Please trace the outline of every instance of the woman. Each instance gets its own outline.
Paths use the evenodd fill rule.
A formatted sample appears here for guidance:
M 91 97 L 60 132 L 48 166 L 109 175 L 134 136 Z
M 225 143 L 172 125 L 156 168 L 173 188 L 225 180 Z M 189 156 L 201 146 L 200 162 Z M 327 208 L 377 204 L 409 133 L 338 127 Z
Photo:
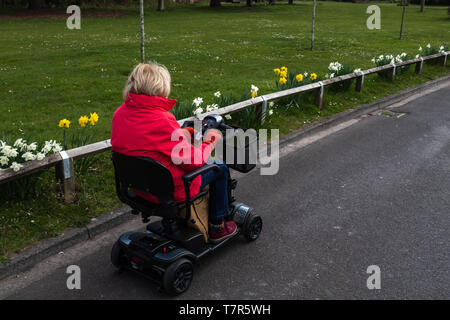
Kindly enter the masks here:
M 123 91 L 124 102 L 114 113 L 112 125 L 111 144 L 114 151 L 131 156 L 143 156 L 151 158 L 161 163 L 168 168 L 172 175 L 174 183 L 174 197 L 176 202 L 182 202 L 185 198 L 184 185 L 181 176 L 204 165 L 208 159 L 216 144 L 223 136 L 216 130 L 209 130 L 206 135 L 205 140 L 197 147 L 189 143 L 187 137 L 193 134 L 193 128 L 181 129 L 174 116 L 168 111 L 175 105 L 176 100 L 169 99 L 171 84 L 171 78 L 167 69 L 163 66 L 156 63 L 142 64 L 136 66 L 130 75 Z M 194 179 L 190 187 L 190 197 L 196 196 L 201 188 L 212 182 L 215 184 L 215 209 L 210 217 L 209 236 L 211 242 L 218 242 L 236 233 L 237 229 L 236 224 L 232 221 L 224 221 L 229 214 L 227 185 L 229 174 L 227 166 L 222 164 L 219 172 L 210 171 Z M 157 202 L 157 198 L 150 194 L 135 192 L 140 196 L 152 202 Z M 180 139 L 173 141 L 172 136 L 175 130 L 181 132 Z M 173 151 L 180 148 L 184 151 L 178 153 Z

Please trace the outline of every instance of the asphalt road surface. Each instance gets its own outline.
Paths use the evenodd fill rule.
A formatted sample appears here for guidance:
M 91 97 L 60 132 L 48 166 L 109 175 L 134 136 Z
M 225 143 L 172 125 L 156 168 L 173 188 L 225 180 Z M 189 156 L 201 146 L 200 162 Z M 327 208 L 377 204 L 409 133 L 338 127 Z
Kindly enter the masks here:
M 278 174 L 271 176 L 261 176 L 257 170 L 239 179 L 237 192 L 238 200 L 254 207 L 264 220 L 263 232 L 257 241 L 248 244 L 243 238 L 237 239 L 218 252 L 206 257 L 196 266 L 194 280 L 189 290 L 177 299 L 406 299 L 411 298 L 450 299 L 450 85 L 437 91 L 414 100 L 394 110 L 400 114 L 383 113 L 365 117 L 346 128 L 282 157 Z M 69 263 L 78 265 L 82 270 L 81 290 L 68 290 L 66 286 L 68 262 L 12 293 L 8 298 L 15 299 L 164 299 L 172 298 L 159 292 L 154 284 L 132 273 L 119 274 L 109 262 L 110 251 L 115 235 L 107 241 L 90 243 L 91 248 Z M 367 286 L 367 268 L 373 264 L 380 268 L 381 289 L 369 290 Z M 25 281 L 23 276 L 14 281 Z

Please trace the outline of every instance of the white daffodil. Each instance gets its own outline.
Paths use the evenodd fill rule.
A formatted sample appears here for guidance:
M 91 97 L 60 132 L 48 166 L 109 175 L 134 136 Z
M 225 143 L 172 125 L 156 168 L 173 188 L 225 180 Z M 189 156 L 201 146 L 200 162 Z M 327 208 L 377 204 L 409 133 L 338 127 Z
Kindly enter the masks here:
M 304 72 L 303 76 L 304 74 L 304 77 L 308 77 L 308 72 Z
M 23 159 L 24 157 L 25 161 L 31 161 L 36 159 L 36 156 L 30 152 L 25 152 L 22 156 Z
M 36 160 L 43 160 L 45 158 L 45 154 L 43 153 L 38 152 L 36 155 Z
M 17 157 L 18 153 L 16 148 L 13 148 L 9 146 L 5 146 L 2 151 L 2 153 L 6 156 L 10 158 L 14 158 Z
M 428 43 L 426 47 L 430 49 L 431 47 L 430 43 Z
M 16 172 L 20 170 L 20 169 L 24 166 L 16 162 L 13 162 L 11 166 L 9 167 L 12 168 L 14 172 Z
M 62 148 L 60 144 L 56 143 L 52 146 L 52 148 L 54 153 L 56 153 L 62 151 Z
M 268 112 L 268 114 L 270 117 L 273 113 L 273 111 L 271 108 Z
M 421 46 L 420 46 L 418 50 L 421 52 L 423 50 Z
M 374 63 L 375 63 L 375 57 L 374 59 L 373 57 L 371 61 Z
M 275 104 L 272 100 L 270 103 L 269 101 L 269 107 L 272 108 L 273 108 Z
M 362 69 L 358 68 L 354 70 L 354 74 L 355 73 L 361 72 L 361 70 Z
M 257 93 L 259 90 L 260 89 L 252 84 L 251 87 L 251 92 L 253 92 Z
M 0 165 L 4 165 L 3 166 L 8 164 L 9 162 L 9 158 L 6 156 L 1 156 L 0 159 Z
M 14 142 L 13 146 L 18 148 L 22 148 L 23 146 L 26 142 L 24 139 L 20 138 L 18 139 Z
M 203 108 L 201 107 L 199 107 L 193 111 L 194 116 L 195 115 L 199 115 L 203 113 Z
M 193 106 L 194 104 L 197 108 L 198 107 L 203 103 L 203 99 L 200 97 L 198 97 L 193 100 Z
M 221 96 L 221 92 L 219 91 L 218 91 L 214 93 L 214 96 L 219 98 Z
M 418 53 L 415 57 L 416 59 L 419 58 L 419 54 Z
M 226 118 L 224 119 L 231 120 L 232 119 L 231 115 L 228 114 L 224 116 Z
M 26 150 L 29 151 L 35 151 L 37 148 L 37 144 L 38 143 L 34 142 L 32 143 L 28 145 L 27 144 Z

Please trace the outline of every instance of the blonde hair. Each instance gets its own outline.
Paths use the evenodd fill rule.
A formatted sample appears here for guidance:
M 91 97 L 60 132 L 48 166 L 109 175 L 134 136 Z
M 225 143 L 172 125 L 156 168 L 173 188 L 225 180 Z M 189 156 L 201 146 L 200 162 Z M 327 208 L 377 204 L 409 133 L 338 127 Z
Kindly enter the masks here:
M 167 98 L 169 97 L 171 86 L 171 78 L 169 72 L 166 67 L 154 62 L 148 63 L 141 63 L 136 66 L 130 74 L 124 89 L 123 92 L 123 97 L 125 101 L 128 97 L 129 93 L 142 94 L 150 96 L 159 96 Z

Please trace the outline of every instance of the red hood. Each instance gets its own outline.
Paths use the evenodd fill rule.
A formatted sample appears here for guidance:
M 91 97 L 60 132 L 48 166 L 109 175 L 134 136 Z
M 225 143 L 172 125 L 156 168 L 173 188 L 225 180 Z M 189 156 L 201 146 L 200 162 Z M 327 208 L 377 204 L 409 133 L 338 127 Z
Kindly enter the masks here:
M 176 104 L 177 100 L 164 98 L 159 96 L 149 96 L 142 94 L 138 94 L 130 93 L 125 103 L 127 106 L 144 107 L 160 107 L 168 111 Z

